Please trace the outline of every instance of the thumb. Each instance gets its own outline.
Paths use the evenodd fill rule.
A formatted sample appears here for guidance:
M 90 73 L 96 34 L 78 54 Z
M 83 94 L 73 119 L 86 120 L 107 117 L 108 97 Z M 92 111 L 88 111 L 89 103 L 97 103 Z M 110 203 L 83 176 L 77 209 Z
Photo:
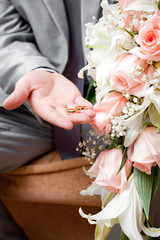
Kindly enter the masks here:
M 17 108 L 23 104 L 27 99 L 30 93 L 30 82 L 25 78 L 21 78 L 16 84 L 15 89 L 11 94 L 3 103 L 3 107 L 8 110 L 12 110 Z

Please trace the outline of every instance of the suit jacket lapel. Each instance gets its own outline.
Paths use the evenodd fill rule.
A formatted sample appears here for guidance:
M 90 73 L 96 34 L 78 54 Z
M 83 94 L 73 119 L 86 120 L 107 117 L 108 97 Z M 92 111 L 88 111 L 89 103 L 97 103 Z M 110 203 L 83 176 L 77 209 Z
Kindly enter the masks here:
M 67 40 L 68 42 L 69 37 L 69 33 L 67 21 L 67 17 L 66 14 L 63 0 L 43 0 L 43 1 L 47 8 L 57 28 L 60 32 L 64 34 L 64 36 Z
M 69 33 L 67 21 L 66 11 L 65 10 L 64 1 L 62 0 L 43 0 L 43 1 L 47 8 L 52 18 L 59 29 L 63 32 L 65 37 L 68 39 Z M 97 18 L 99 17 L 100 9 L 100 4 L 101 0 L 81 0 L 81 21 L 82 26 L 83 36 L 85 36 L 85 24 L 92 21 L 92 17 L 94 16 Z

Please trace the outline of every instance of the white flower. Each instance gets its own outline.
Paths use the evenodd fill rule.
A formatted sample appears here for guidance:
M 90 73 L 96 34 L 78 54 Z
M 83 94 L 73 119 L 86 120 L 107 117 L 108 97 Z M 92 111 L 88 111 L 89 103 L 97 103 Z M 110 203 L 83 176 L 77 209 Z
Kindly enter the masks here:
M 101 5 L 101 6 L 103 10 L 103 16 L 108 17 L 109 14 L 113 14 L 113 11 L 115 15 L 115 11 L 117 16 L 117 5 L 113 4 L 115 5 L 110 5 L 108 4 L 108 0 L 102 0 Z
M 98 23 L 94 24 L 93 23 L 89 23 L 85 25 L 86 27 L 86 36 L 85 40 L 87 47 L 96 48 L 100 47 L 98 48 L 108 49 L 108 46 L 110 46 L 110 42 L 111 40 L 109 36 L 108 35 L 108 29 L 106 25 L 106 21 L 104 17 L 103 17 L 99 19 Z
M 136 0 L 132 2 L 128 5 L 126 7 L 124 6 L 123 10 L 127 11 L 130 10 L 138 11 L 151 12 L 156 12 L 154 11 L 158 10 L 158 1 L 152 0 Z
M 143 130 L 144 118 L 144 113 L 148 106 L 150 105 L 151 101 L 146 97 L 145 97 L 142 104 L 138 106 L 138 111 L 133 115 L 127 119 L 124 118 L 120 116 L 121 117 L 115 117 L 116 121 L 120 124 L 125 126 L 127 130 L 126 133 L 124 144 L 125 148 L 126 147 L 130 146 L 142 131 Z
M 96 98 L 97 102 L 101 101 L 101 100 L 109 91 L 113 90 L 110 83 L 111 75 L 115 68 L 117 58 L 123 53 L 126 52 L 134 45 L 133 40 L 128 33 L 121 30 L 113 30 L 108 32 L 109 39 L 106 45 L 102 44 L 101 46 L 102 42 L 98 42 L 97 38 L 94 43 L 95 45 L 94 44 L 95 49 L 94 49 L 88 53 L 87 57 L 88 65 L 82 69 L 79 73 L 78 77 L 83 77 L 83 72 L 84 70 L 88 70 L 88 75 L 92 77 L 96 82 L 97 86 L 96 93 Z M 104 47 L 108 45 L 108 48 Z
M 93 68 L 92 64 L 87 64 L 86 66 L 81 69 L 78 73 L 78 77 L 83 79 L 84 77 L 84 71 L 88 70 L 86 71 L 88 71 L 88 75 L 92 77 L 94 79 L 96 79 L 96 71 L 94 67 Z
M 143 239 L 140 232 L 142 230 L 149 236 L 155 237 L 160 236 L 160 229 L 152 228 L 148 228 L 144 226 L 144 219 L 143 208 L 134 184 L 134 174 L 132 174 L 128 181 L 128 182 L 125 189 L 121 194 L 117 194 L 98 214 L 92 215 L 87 215 L 81 210 L 83 209 L 78 210 L 83 218 L 87 218 L 90 223 L 92 224 L 96 224 L 103 227 L 104 225 L 108 228 L 112 228 L 118 221 L 123 231 L 130 240 L 143 240 Z
M 101 197 L 102 207 L 104 207 L 115 195 L 116 194 L 111 191 L 105 189 L 99 185 L 98 185 L 95 183 L 91 184 L 86 190 L 82 190 L 80 193 L 82 194 L 80 195 L 89 195 L 87 196 L 100 195 Z
M 112 90 L 112 88 L 110 82 L 111 74 L 113 67 L 114 69 L 115 61 L 108 61 L 101 63 L 96 69 L 96 81 L 97 85 L 96 92 L 96 98 L 97 102 L 100 102 L 107 93 L 108 95 L 108 92 Z
M 149 98 L 150 103 L 152 103 L 154 104 L 150 106 L 152 107 L 150 107 L 148 112 L 151 123 L 155 126 L 159 128 L 158 129 L 160 128 L 160 90 L 158 89 L 154 89 L 154 87 L 150 87 L 146 94 L 147 94 L 148 100 Z
M 160 90 L 156 89 L 153 88 L 155 87 L 150 87 L 147 91 L 142 104 L 138 108 L 138 112 L 137 112 L 132 116 L 127 119 L 126 119 L 122 117 L 115 117 L 116 121 L 120 124 L 126 126 L 127 130 L 125 138 L 124 145 L 126 147 L 130 146 L 138 136 L 143 130 L 144 126 L 143 127 L 144 121 L 145 110 L 149 107 L 148 113 L 149 115 L 149 119 L 153 125 L 158 126 L 159 123 L 157 122 L 156 118 L 156 114 L 159 113 L 160 115 Z M 150 106 L 150 104 L 154 104 L 156 111 L 157 109 L 157 113 L 153 114 L 153 110 Z M 160 119 L 160 117 L 158 114 L 157 118 Z
M 146 99 L 147 97 L 149 101 L 154 104 L 158 112 L 160 113 L 160 90 L 158 89 L 154 89 L 154 87 L 150 87 L 146 93 Z

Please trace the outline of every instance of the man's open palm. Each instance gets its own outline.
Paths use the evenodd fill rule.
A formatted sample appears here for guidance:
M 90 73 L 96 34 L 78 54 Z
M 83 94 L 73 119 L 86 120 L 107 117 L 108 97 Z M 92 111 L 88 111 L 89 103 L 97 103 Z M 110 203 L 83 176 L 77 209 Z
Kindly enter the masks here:
M 60 74 L 55 73 L 51 73 L 37 69 L 27 74 L 18 81 L 15 88 L 14 92 L 6 99 L 3 105 L 7 110 L 11 110 L 16 108 L 23 104 L 27 100 L 31 106 L 34 112 L 43 119 L 51 123 L 52 124 L 70 130 L 74 124 L 85 123 L 90 123 L 92 119 L 95 115 L 92 104 L 83 98 L 77 87 L 70 81 Z M 87 109 L 79 111 L 75 113 L 71 113 L 67 112 L 67 108 L 74 108 L 77 106 L 87 106 Z

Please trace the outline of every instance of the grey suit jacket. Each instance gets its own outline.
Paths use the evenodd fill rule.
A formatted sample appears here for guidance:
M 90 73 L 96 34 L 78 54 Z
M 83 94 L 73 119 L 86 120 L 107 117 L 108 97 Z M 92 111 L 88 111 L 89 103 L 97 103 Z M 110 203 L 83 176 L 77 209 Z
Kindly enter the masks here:
M 72 32 L 73 38 L 76 33 L 75 29 L 82 29 L 82 35 L 81 39 L 84 39 L 84 24 L 89 21 L 91 21 L 91 16 L 98 16 L 100 5 L 100 0 L 64 0 L 69 2 L 71 7 L 66 14 L 66 7 L 63 0 L 0 0 L 0 107 L 4 99 L 13 91 L 16 81 L 32 69 L 43 66 L 54 69 L 60 73 L 63 73 L 67 64 L 69 57 L 69 43 Z M 76 6 L 78 2 L 80 3 L 81 21 L 75 22 L 71 25 L 68 24 L 68 18 L 72 16 L 73 12 L 78 10 Z M 80 39 L 79 44 L 80 48 L 77 48 L 77 51 L 85 53 Z M 74 32 L 70 28 L 74 28 Z

